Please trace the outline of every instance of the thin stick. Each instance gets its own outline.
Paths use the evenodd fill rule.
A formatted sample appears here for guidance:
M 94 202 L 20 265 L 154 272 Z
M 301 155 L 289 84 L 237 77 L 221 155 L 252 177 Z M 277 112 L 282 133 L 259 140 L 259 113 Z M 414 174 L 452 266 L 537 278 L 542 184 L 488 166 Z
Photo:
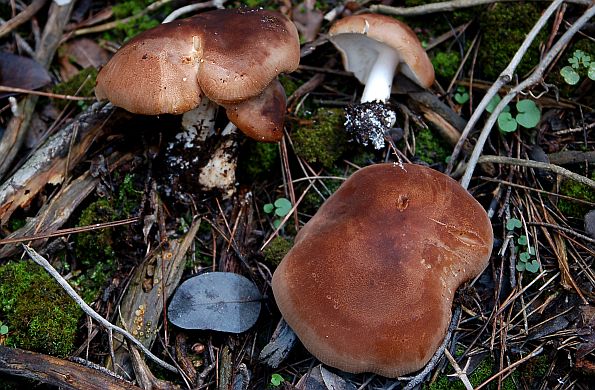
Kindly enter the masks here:
M 524 357 L 503 369 L 489 378 L 477 387 L 474 389 L 478 390 L 484 387 L 496 378 L 510 371 L 519 365 L 532 358 L 539 355 L 543 350 L 543 346 L 540 346 L 535 349 L 528 355 Z
M 549 223 L 541 222 L 527 222 L 527 225 L 540 226 L 546 227 L 559 230 L 572 235 L 582 240 L 590 242 L 594 244 L 595 244 L 595 239 L 579 233 L 571 229 L 561 226 Z
M 68 100 L 82 101 L 86 101 L 95 100 L 95 97 L 84 97 L 68 95 L 58 94 L 27 89 L 25 89 L 14 87 L 4 86 L 0 85 L 0 92 L 19 93 L 27 94 L 32 95 L 43 96 L 53 98 Z
M 399 380 L 410 379 L 410 380 L 404 388 L 403 386 L 403 390 L 411 390 L 420 384 L 425 378 L 434 368 L 440 360 L 448 344 L 451 340 L 452 333 L 454 332 L 459 322 L 461 313 L 461 308 L 457 306 L 454 310 L 452 318 L 446 335 L 442 343 L 434 355 L 424 369 L 412 378 L 399 378 Z
M 595 16 L 595 5 L 591 5 L 585 12 L 559 39 L 549 52 L 545 56 L 539 64 L 536 70 L 528 78 L 508 92 L 502 99 L 490 116 L 481 132 L 471 156 L 464 174 L 461 180 L 461 184 L 465 190 L 468 186 L 486 141 L 491 131 L 497 120 L 498 116 L 507 105 L 519 92 L 528 88 L 541 80 L 544 72 L 559 53 L 579 30 Z
M 404 16 L 421 15 L 440 12 L 452 11 L 461 8 L 465 8 L 505 1 L 511 2 L 516 0 L 453 0 L 443 2 L 426 4 L 412 7 L 396 7 L 379 4 L 370 6 L 370 11 L 394 15 Z M 568 3 L 572 3 L 588 5 L 591 0 L 567 0 Z
M 530 160 L 521 159 L 503 156 L 487 155 L 478 158 L 477 163 L 494 163 L 510 165 L 514 165 L 547 170 L 566 177 L 595 189 L 595 181 L 587 177 L 575 173 L 557 165 L 541 162 Z M 468 182 L 463 186 L 467 188 Z
M 535 24 L 515 54 L 507 67 L 503 71 L 498 78 L 490 87 L 483 98 L 473 112 L 458 141 L 454 148 L 446 170 L 446 175 L 451 173 L 465 141 L 489 103 L 502 87 L 510 82 L 518 65 L 521 61 L 524 55 L 547 21 L 564 0 L 554 0 Z
M 466 389 L 467 390 L 473 390 L 473 386 L 469 380 L 467 375 L 467 371 L 469 363 L 469 359 L 464 369 L 461 369 L 457 362 L 448 350 L 449 349 L 445 349 L 444 352 L 445 355 L 455 370 L 454 376 L 458 377 L 463 383 Z
M 204 8 L 213 7 L 221 9 L 226 0 L 213 0 L 208 2 L 190 4 L 179 8 L 175 10 L 166 17 L 161 23 L 168 23 L 184 15 Z
M 48 0 L 34 0 L 30 5 L 17 15 L 9 20 L 5 23 L 0 26 L 0 38 L 11 32 L 19 26 L 27 21 L 41 9 L 45 4 Z
M 40 255 L 33 249 L 23 244 L 24 249 L 34 262 L 41 266 L 52 276 L 83 311 L 83 312 L 103 326 L 110 332 L 114 331 L 122 335 L 138 348 L 143 351 L 143 353 L 161 367 L 173 372 L 178 372 L 175 367 L 165 362 L 156 356 L 150 351 L 139 341 L 127 331 L 117 326 L 112 324 L 92 309 L 76 292 L 68 283 L 52 266 L 45 258 Z

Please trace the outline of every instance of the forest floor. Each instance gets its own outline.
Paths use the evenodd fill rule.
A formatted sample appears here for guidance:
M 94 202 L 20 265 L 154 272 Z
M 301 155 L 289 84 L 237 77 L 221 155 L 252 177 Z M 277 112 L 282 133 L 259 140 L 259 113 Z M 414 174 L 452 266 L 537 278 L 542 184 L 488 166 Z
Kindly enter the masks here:
M 0 389 L 29 385 L 80 388 L 217 388 L 398 389 L 407 387 L 411 378 L 391 379 L 372 374 L 349 374 L 322 364 L 298 342 L 274 367 L 261 354 L 282 318 L 271 291 L 271 275 L 292 244 L 296 234 L 343 181 L 364 166 L 386 162 L 408 162 L 427 166 L 457 179 L 486 210 L 494 231 L 494 245 L 488 268 L 454 295 L 455 322 L 446 351 L 420 380 L 419 389 L 592 389 L 595 375 L 595 85 L 595 28 L 592 1 L 512 1 L 456 0 L 443 3 L 418 0 L 386 1 L 316 1 L 262 0 L 205 2 L 183 17 L 223 7 L 261 7 L 282 12 L 298 26 L 302 57 L 297 71 L 279 76 L 288 98 L 284 136 L 280 143 L 259 143 L 243 135 L 222 132 L 228 122 L 224 110 L 205 109 L 200 120 L 213 122 L 212 130 L 195 150 L 185 150 L 175 144 L 182 127 L 181 115 L 135 116 L 94 98 L 96 73 L 126 41 L 192 2 L 131 0 L 123 1 L 0 1 Z M 398 116 L 385 148 L 379 150 L 353 142 L 344 130 L 344 108 L 359 101 L 363 86 L 344 68 L 338 51 L 327 39 L 330 25 L 345 16 L 369 12 L 388 14 L 408 24 L 416 33 L 434 65 L 436 80 L 427 90 L 397 75 L 389 103 Z M 252 326 L 245 317 L 235 318 L 243 331 L 233 334 L 209 319 L 202 330 L 181 329 L 165 316 L 174 292 L 183 282 L 211 270 L 245 275 L 260 295 L 260 313 Z M 198 179 L 215 156 L 222 153 L 232 168 L 225 182 L 208 187 Z M 190 315 L 204 321 L 210 313 L 199 311 Z M 45 268 L 30 260 L 47 261 Z M 146 348 L 141 355 L 134 342 Z M 68 285 L 77 297 L 68 296 Z

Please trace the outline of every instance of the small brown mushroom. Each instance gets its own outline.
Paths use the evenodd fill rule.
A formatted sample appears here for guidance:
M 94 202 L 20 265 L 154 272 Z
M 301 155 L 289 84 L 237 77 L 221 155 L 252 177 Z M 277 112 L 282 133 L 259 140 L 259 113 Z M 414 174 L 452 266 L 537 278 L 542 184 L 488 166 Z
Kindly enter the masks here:
M 275 80 L 269 84 L 265 91 L 258 96 L 244 101 L 240 103 L 224 105 L 228 119 L 244 132 L 248 136 L 256 140 L 263 142 L 278 142 L 282 137 L 286 106 L 286 97 L 284 89 L 279 81 Z
M 396 377 L 422 368 L 435 352 L 445 336 L 450 319 L 454 293 L 461 284 L 479 275 L 486 268 L 491 253 L 493 237 L 492 227 L 486 213 L 479 203 L 454 180 L 432 169 L 416 165 L 379 164 L 363 168 L 352 175 L 322 206 L 296 236 L 295 244 L 274 273 L 272 284 L 275 299 L 284 318 L 308 350 L 325 364 L 350 372 L 372 372 L 389 377 Z
M 264 10 L 228 9 L 207 12 L 188 18 L 157 26 L 140 34 L 124 45 L 100 71 L 97 78 L 96 95 L 98 99 L 108 99 L 115 105 L 134 113 L 149 115 L 169 114 L 180 114 L 197 107 L 203 96 L 223 105 L 237 104 L 259 96 L 280 73 L 294 71 L 299 64 L 299 42 L 296 27 L 286 18 L 277 12 Z M 286 107 L 281 107 L 282 116 Z
M 346 17 L 335 22 L 329 31 L 330 40 L 341 53 L 345 69 L 352 72 L 365 87 L 361 99 L 362 104 L 347 112 L 346 129 L 355 136 L 356 140 L 365 145 L 370 141 L 378 150 L 384 146 L 384 134 L 395 122 L 396 114 L 385 105 L 390 96 L 395 73 L 399 71 L 424 88 L 428 88 L 434 82 L 434 69 L 430 60 L 414 32 L 406 25 L 398 20 L 388 16 L 375 14 L 359 14 Z

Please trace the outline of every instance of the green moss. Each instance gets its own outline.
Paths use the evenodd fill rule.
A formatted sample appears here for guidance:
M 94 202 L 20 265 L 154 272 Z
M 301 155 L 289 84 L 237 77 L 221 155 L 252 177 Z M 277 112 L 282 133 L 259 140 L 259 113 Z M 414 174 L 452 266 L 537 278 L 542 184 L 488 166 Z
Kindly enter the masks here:
M 485 357 L 467 378 L 475 388 L 489 378 L 496 372 L 494 360 L 490 357 Z M 423 389 L 430 390 L 465 390 L 465 387 L 461 380 L 455 377 L 450 377 L 444 374 L 438 378 L 435 382 L 429 385 L 425 385 Z M 514 373 L 502 382 L 502 389 L 510 390 L 517 389 L 511 376 L 519 376 L 515 373 Z M 487 387 L 487 389 L 493 390 L 497 389 L 497 381 L 492 381 Z
M 478 71 L 486 78 L 490 80 L 496 79 L 509 63 L 530 30 L 541 14 L 542 5 L 534 2 L 509 2 L 493 4 L 479 19 L 480 26 L 482 33 L 482 39 L 477 61 L 479 65 Z M 531 68 L 539 62 L 539 45 L 546 37 L 548 29 L 544 28 L 539 34 L 523 58 L 516 71 L 521 76 L 529 72 Z
M 451 79 L 455 74 L 460 64 L 461 60 L 460 56 L 457 52 L 451 51 L 446 52 L 438 52 L 431 60 L 435 70 L 437 76 L 447 79 Z
M 62 357 L 68 356 L 74 350 L 76 333 L 82 312 L 78 307 L 62 289 L 42 268 L 30 261 L 9 262 L 0 267 L 0 318 L 9 325 L 10 332 L 6 341 L 7 345 Z
M 55 85 L 52 89 L 53 92 L 57 94 L 69 95 L 73 95 L 85 97 L 90 97 L 94 96 L 94 89 L 96 82 L 96 77 L 98 72 L 95 67 L 88 67 L 79 72 L 69 80 Z M 72 102 L 68 100 L 56 99 L 55 103 L 58 108 L 63 109 L 68 103 Z M 83 101 L 78 101 L 77 104 L 82 108 L 91 103 Z
M 429 164 L 433 164 L 439 162 L 445 162 L 446 158 L 450 155 L 449 149 L 445 142 L 440 137 L 436 135 L 428 128 L 424 128 L 415 133 L 415 145 L 416 157 Z
M 242 177 L 246 174 L 250 180 L 260 179 L 270 177 L 271 173 L 279 163 L 279 146 L 275 143 L 265 143 L 249 140 L 241 154 L 239 166 L 242 172 L 239 176 Z
M 595 190 L 588 186 L 571 180 L 566 180 L 561 183 L 560 194 L 591 202 L 595 202 Z M 568 217 L 581 218 L 590 210 L 590 206 L 583 204 L 563 199 L 560 199 L 558 203 L 558 207 L 562 213 Z M 590 177 L 595 181 L 595 170 Z
M 279 80 L 283 87 L 285 91 L 286 96 L 291 96 L 297 89 L 302 83 L 297 80 L 289 75 L 288 75 L 283 74 L 279 76 Z
M 158 18 L 151 15 L 145 15 L 133 19 L 126 23 L 117 23 L 116 28 L 104 33 L 104 39 L 109 40 L 114 40 L 125 41 L 139 34 L 139 33 L 159 25 Z M 112 7 L 114 15 L 117 20 L 140 14 L 150 4 L 155 2 L 155 0 L 128 0 L 130 1 L 120 2 Z M 164 15 L 171 12 L 171 7 L 167 5 L 159 9 Z
M 313 118 L 313 125 L 298 128 L 292 137 L 296 153 L 310 163 L 317 163 L 330 168 L 336 160 L 346 151 L 348 139 L 343 127 L 344 119 L 344 113 L 342 109 L 328 108 L 319 108 Z
M 292 241 L 289 240 L 280 236 L 275 237 L 263 251 L 265 263 L 276 268 L 283 258 L 291 248 L 293 244 Z
M 77 262 L 81 267 L 83 272 L 71 281 L 79 288 L 81 295 L 86 302 L 92 302 L 117 268 L 117 258 L 114 243 L 115 230 L 110 228 L 94 230 L 76 235 L 74 248 Z M 142 193 L 134 188 L 133 175 L 127 175 L 121 180 L 117 196 L 109 198 L 101 198 L 92 203 L 81 212 L 77 226 L 88 226 L 96 224 L 109 222 L 130 217 L 139 204 Z

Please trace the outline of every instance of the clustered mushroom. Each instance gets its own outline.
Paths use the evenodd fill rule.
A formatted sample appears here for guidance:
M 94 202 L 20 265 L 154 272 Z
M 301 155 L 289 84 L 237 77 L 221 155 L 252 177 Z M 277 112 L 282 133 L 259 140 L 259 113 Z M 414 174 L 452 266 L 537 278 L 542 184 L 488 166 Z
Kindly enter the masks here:
M 196 16 L 157 26 L 138 35 L 125 44 L 101 70 L 97 76 L 96 95 L 98 99 L 108 99 L 115 105 L 133 113 L 149 115 L 168 114 L 180 114 L 195 108 L 205 97 L 224 107 L 231 121 L 250 137 L 260 141 L 275 142 L 281 139 L 286 104 L 284 92 L 276 77 L 281 73 L 295 71 L 299 62 L 299 42 L 297 30 L 291 21 L 277 12 L 259 9 L 226 9 L 202 13 Z
M 372 372 L 389 377 L 394 377 L 418 370 L 426 364 L 444 339 L 450 319 L 454 292 L 461 284 L 479 275 L 486 268 L 491 253 L 493 237 L 490 221 L 481 205 L 454 180 L 443 174 L 422 166 L 406 164 L 402 166 L 388 163 L 370 166 L 357 171 L 327 200 L 296 236 L 294 245 L 273 274 L 272 286 L 276 302 L 284 318 L 307 349 L 323 363 L 353 373 Z
M 426 53 L 414 32 L 405 24 L 391 17 L 375 14 L 358 14 L 338 20 L 329 30 L 330 40 L 341 53 L 345 69 L 354 73 L 355 77 L 365 85 L 360 104 L 350 106 L 346 111 L 346 130 L 359 142 L 366 145 L 370 142 L 377 149 L 383 148 L 385 134 L 395 123 L 396 113 L 385 104 L 390 96 L 395 73 L 399 71 L 422 87 L 427 88 L 434 82 L 434 69 Z

